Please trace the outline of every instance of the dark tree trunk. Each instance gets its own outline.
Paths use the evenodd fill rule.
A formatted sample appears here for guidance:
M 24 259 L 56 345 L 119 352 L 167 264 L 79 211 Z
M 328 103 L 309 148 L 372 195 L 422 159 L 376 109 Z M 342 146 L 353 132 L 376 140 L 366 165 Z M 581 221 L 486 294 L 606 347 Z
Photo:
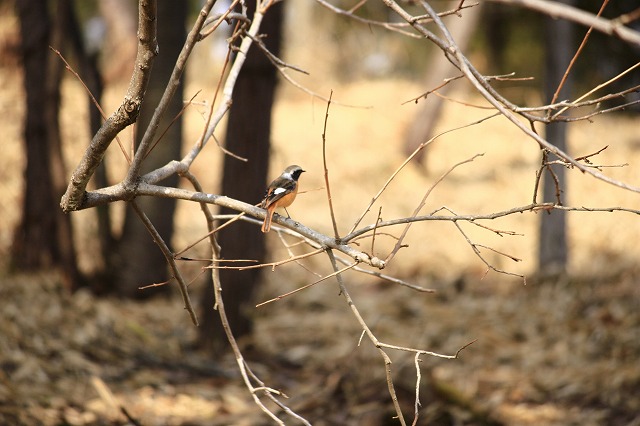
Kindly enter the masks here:
M 258 203 L 263 196 L 267 178 L 271 125 L 271 114 L 276 85 L 276 70 L 260 50 L 254 45 L 248 53 L 247 59 L 236 83 L 226 137 L 226 149 L 248 159 L 247 163 L 225 156 L 222 186 L 222 194 L 251 203 Z M 261 272 L 257 268 L 244 271 L 220 270 L 226 312 L 235 337 L 247 336 L 252 330 L 253 295 L 260 279 Z M 258 226 L 239 221 L 229 228 L 222 231 L 218 237 L 224 259 L 263 259 L 265 255 L 265 238 Z M 212 287 L 210 282 L 200 301 L 203 312 L 199 338 L 201 345 L 216 355 L 229 346 L 217 314 L 213 309 L 214 300 Z M 270 8 L 264 19 L 260 33 L 268 34 L 264 41 L 271 53 L 279 55 L 283 12 L 281 2 Z
M 144 298 L 169 290 L 168 286 L 155 287 L 142 291 L 137 288 L 145 285 L 164 282 L 168 279 L 166 260 L 137 215 L 128 206 L 122 234 L 116 254 L 111 260 L 111 268 L 115 275 L 115 284 L 118 294 L 127 297 Z M 152 74 L 138 122 L 138 137 L 143 135 L 162 96 L 186 37 L 185 28 L 187 3 L 182 1 L 162 0 L 158 2 L 158 40 L 160 52 L 154 63 Z M 179 118 L 171 124 L 182 110 L 183 90 L 181 85 L 177 90 L 160 124 L 157 136 L 162 138 L 145 161 L 142 173 L 150 171 L 180 157 L 182 137 L 182 120 Z M 170 245 L 173 232 L 173 216 L 175 208 L 175 200 L 160 198 L 141 197 L 136 201 L 154 225 L 166 243 Z M 163 181 L 166 186 L 177 186 L 178 176 L 173 176 Z M 171 123 L 169 130 L 164 132 Z
M 74 8 L 70 2 L 65 1 L 65 11 L 67 22 L 68 42 L 78 64 L 79 73 L 84 83 L 97 103 L 101 103 L 103 88 L 103 81 L 98 66 L 98 50 L 88 51 Z M 113 249 L 114 243 L 114 238 L 111 231 L 110 206 L 109 204 L 96 207 L 96 211 L 98 218 L 98 237 L 100 244 L 100 253 L 95 254 L 100 257 L 95 262 L 105 269 L 108 255 Z M 89 116 L 89 128 L 91 136 L 96 134 L 101 126 L 102 122 L 102 117 L 98 108 L 91 97 L 87 96 Z M 97 188 L 108 187 L 108 182 L 106 170 L 106 156 L 97 168 L 93 178 Z M 97 290 L 96 283 L 92 287 Z
M 27 103 L 25 129 L 25 141 L 27 162 L 22 217 L 14 235 L 12 251 L 12 264 L 16 269 L 29 270 L 57 266 L 61 268 L 66 287 L 72 290 L 80 286 L 80 276 L 76 264 L 70 217 L 62 213 L 57 203 L 64 191 L 66 176 L 62 153 L 58 119 L 60 99 L 59 87 L 63 68 L 59 59 L 50 55 L 49 44 L 62 49 L 66 24 L 64 10 L 67 1 L 59 1 L 57 10 L 55 30 L 50 21 L 47 2 L 43 0 L 25 0 L 16 2 L 21 26 L 21 48 L 25 77 L 24 81 Z
M 572 26 L 568 21 L 546 18 L 545 40 L 547 56 L 545 67 L 545 92 L 546 102 L 551 102 L 573 55 Z M 568 258 L 568 251 L 566 227 L 566 212 L 558 210 L 541 215 L 538 253 L 539 271 L 544 274 L 556 274 L 565 272 Z M 543 180 L 543 202 L 554 202 L 566 200 L 567 192 L 564 167 L 553 165 L 551 169 L 557 178 L 557 183 L 550 172 L 545 172 Z M 562 150 L 566 152 L 566 133 L 567 123 L 558 122 L 546 125 L 546 139 Z M 557 101 L 568 99 L 571 92 L 571 82 L 568 78 L 559 94 Z M 559 189 L 561 195 L 559 201 L 557 194 Z M 564 1 L 569 5 L 573 1 Z M 548 159 L 554 160 L 555 156 Z

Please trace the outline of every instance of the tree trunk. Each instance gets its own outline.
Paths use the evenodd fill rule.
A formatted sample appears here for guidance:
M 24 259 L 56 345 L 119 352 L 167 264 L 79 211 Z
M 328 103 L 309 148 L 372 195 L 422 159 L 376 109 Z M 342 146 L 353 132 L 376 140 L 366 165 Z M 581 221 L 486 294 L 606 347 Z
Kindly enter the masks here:
M 275 68 L 257 47 L 253 46 L 250 50 L 243 68 L 236 83 L 226 137 L 226 149 L 248 159 L 246 163 L 229 156 L 225 156 L 222 186 L 222 194 L 251 203 L 258 203 L 263 198 L 267 178 L 271 125 L 271 114 L 277 80 Z M 247 336 L 252 330 L 253 295 L 260 279 L 261 271 L 256 268 L 244 271 L 221 270 L 220 274 L 227 315 L 235 337 Z M 224 259 L 263 259 L 265 255 L 265 238 L 258 226 L 240 221 L 220 233 L 219 241 Z M 216 356 L 229 346 L 217 313 L 213 310 L 214 298 L 210 277 L 209 284 L 201 299 L 202 319 L 199 336 L 200 344 Z M 279 55 L 283 16 L 282 3 L 271 6 L 265 17 L 260 32 L 268 36 L 263 39 L 269 50 L 275 55 Z
M 79 24 L 77 16 L 70 4 L 67 9 L 69 26 L 68 27 L 68 38 L 77 60 L 81 77 L 96 102 L 100 105 L 104 86 L 102 77 L 98 65 L 98 51 L 96 47 L 91 52 L 84 41 L 82 30 Z M 100 259 L 96 261 L 102 268 L 106 268 L 107 258 L 113 249 L 115 240 L 111 230 L 110 204 L 96 206 L 98 229 L 98 237 L 100 244 Z M 89 129 L 91 135 L 95 135 L 101 127 L 103 121 L 100 111 L 91 97 L 87 95 L 87 100 L 89 115 Z M 93 177 L 96 188 L 103 188 L 109 185 L 107 174 L 107 158 L 105 157 L 97 167 Z
M 572 26 L 568 21 L 546 18 L 546 25 L 545 38 L 547 57 L 545 65 L 545 95 L 547 104 L 551 102 L 556 91 L 570 62 L 573 53 L 572 32 Z M 565 272 L 568 258 L 568 251 L 566 227 L 566 212 L 559 210 L 555 210 L 541 215 L 540 226 L 538 259 L 540 272 L 549 275 L 559 274 Z M 550 172 L 545 173 L 543 179 L 543 202 L 558 202 L 566 199 L 567 193 L 565 177 L 565 168 L 554 164 L 551 169 L 557 178 L 557 183 Z M 559 122 L 546 125 L 546 139 L 562 150 L 566 152 L 566 135 L 567 123 Z M 557 101 L 568 99 L 571 92 L 571 82 L 568 78 L 559 94 Z M 561 197 L 556 196 L 559 189 Z M 571 4 L 571 0 L 564 3 Z M 555 156 L 548 159 L 555 160 Z
M 168 286 L 155 287 L 141 291 L 140 286 L 165 282 L 169 278 L 165 258 L 134 211 L 128 206 L 122 233 L 115 256 L 110 259 L 111 271 L 115 273 L 115 286 L 118 294 L 127 297 L 146 298 L 158 293 L 168 291 Z M 160 52 L 154 63 L 152 74 L 138 121 L 138 138 L 142 137 L 163 94 L 179 54 L 186 38 L 185 25 L 188 3 L 180 1 L 162 0 L 158 2 L 158 40 Z M 181 85 L 177 90 L 160 124 L 157 137 L 162 137 L 161 141 L 155 146 L 145 161 L 142 173 L 150 171 L 180 157 L 182 137 L 182 122 L 181 117 L 172 123 L 182 109 L 183 89 Z M 152 222 L 166 243 L 170 245 L 173 232 L 173 216 L 175 208 L 175 200 L 155 197 L 140 197 L 136 201 Z M 178 176 L 173 176 L 163 181 L 166 186 L 177 186 Z M 168 131 L 164 132 L 171 123 Z
M 63 68 L 59 58 L 50 55 L 49 44 L 60 49 L 63 43 L 66 24 L 63 9 L 66 5 L 64 1 L 58 2 L 56 28 L 53 34 L 46 0 L 25 0 L 16 2 L 21 26 L 21 48 L 25 77 L 24 81 L 27 103 L 25 129 L 25 141 L 27 162 L 22 217 L 14 235 L 12 250 L 12 265 L 19 270 L 30 270 L 58 266 L 62 269 L 64 283 L 69 290 L 76 289 L 80 284 L 80 274 L 77 270 L 70 217 L 62 213 L 57 203 L 64 191 L 66 176 L 62 153 L 58 119 L 60 99 L 59 87 Z

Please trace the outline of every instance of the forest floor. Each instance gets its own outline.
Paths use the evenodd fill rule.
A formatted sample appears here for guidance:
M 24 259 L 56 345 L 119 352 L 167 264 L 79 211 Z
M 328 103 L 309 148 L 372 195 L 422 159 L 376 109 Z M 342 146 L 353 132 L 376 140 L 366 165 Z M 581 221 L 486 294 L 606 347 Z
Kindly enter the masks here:
M 417 424 L 592 425 L 640 425 L 640 289 L 640 270 L 608 277 L 528 283 L 526 287 L 507 282 L 470 280 L 443 286 L 437 295 L 424 295 L 383 283 L 349 284 L 351 294 L 381 341 L 452 354 L 466 343 L 475 340 L 455 361 L 421 355 L 420 417 Z M 140 302 L 95 297 L 85 290 L 68 296 L 53 273 L 33 275 L 14 275 L 1 277 L 0 346 L 0 424 L 47 425 L 128 424 L 123 409 L 141 425 L 249 425 L 272 424 L 254 403 L 243 384 L 232 356 L 214 359 L 192 348 L 197 328 L 191 325 L 178 297 Z M 290 396 L 282 402 L 316 425 L 371 425 L 394 424 L 392 406 L 385 381 L 383 360 L 366 339 L 359 345 L 359 327 L 333 284 L 326 283 L 258 313 L 254 338 L 244 344 L 251 369 L 269 386 Z M 407 420 L 413 419 L 416 379 L 414 355 L 389 350 L 395 387 Z M 265 296 L 279 291 L 271 284 L 264 292 Z M 284 415 L 286 424 L 299 424 Z
M 592 425 L 640 425 L 640 231 L 637 214 L 621 212 L 570 212 L 568 219 L 570 262 L 567 276 L 549 279 L 535 277 L 538 214 L 527 212 L 484 223 L 491 230 L 461 223 L 465 236 L 450 222 L 414 224 L 401 251 L 384 273 L 437 291 L 431 295 L 353 272 L 344 275 L 355 304 L 378 338 L 386 343 L 452 355 L 471 341 L 455 360 L 423 355 L 417 365 L 412 353 L 388 349 L 395 388 L 407 423 L 412 422 L 418 377 L 420 408 L 417 424 Z M 240 377 L 233 356 L 212 358 L 194 348 L 197 330 L 190 322 L 178 295 L 142 302 L 97 297 L 85 290 L 68 295 L 55 271 L 10 275 L 4 267 L 0 273 L 0 424 L 43 425 L 127 424 L 132 419 L 143 425 L 257 425 L 272 424 L 254 403 Z M 334 281 L 327 280 L 295 295 L 255 310 L 255 334 L 242 342 L 251 370 L 269 387 L 285 392 L 284 404 L 316 425 L 397 425 L 380 354 L 365 337 Z M 425 163 L 406 166 L 362 223 L 373 223 L 381 205 L 383 218 L 408 217 L 430 189 L 424 213 L 444 206 L 460 215 L 503 211 L 530 203 L 540 159 L 538 146 L 500 119 L 478 122 L 489 113 L 463 104 L 447 103 L 437 132 L 477 123 L 443 135 L 429 147 Z M 331 107 L 327 129 L 327 157 L 338 226 L 344 234 L 403 159 L 401 135 L 417 111 L 405 101 L 425 91 L 415 83 L 382 80 L 335 87 L 334 99 L 368 108 Z M 283 87 L 274 117 L 272 175 L 293 162 L 304 166 L 301 195 L 289 211 L 295 219 L 317 230 L 332 233 L 323 179 L 322 139 L 326 103 Z M 0 117 L 5 139 L 0 165 L 1 222 L 0 255 L 7 260 L 21 202 L 23 157 L 21 146 L 21 83 L 16 73 L 0 69 Z M 606 168 L 607 175 L 638 186 L 637 161 L 640 151 L 636 116 L 595 117 L 594 123 L 574 123 L 570 129 L 570 151 L 584 156 L 610 146 L 594 160 L 599 164 L 631 166 Z M 639 208 L 638 196 L 569 169 L 569 206 Z M 68 167 L 75 165 L 90 136 L 77 121 L 86 119 L 86 105 L 80 85 L 66 77 L 63 88 L 62 129 Z M 257 301 L 267 300 L 318 279 L 295 264 L 267 271 Z M 74 212 L 80 269 L 89 273 L 95 264 L 94 212 Z M 206 232 L 198 207 L 185 202 L 178 206 L 174 247 L 183 247 Z M 221 153 L 212 142 L 192 166 L 208 192 L 216 193 Z M 186 148 L 196 139 L 203 122 L 202 111 L 195 106 L 186 112 Z M 126 166 L 117 148 L 107 154 L 112 180 L 122 178 Z M 273 260 L 290 256 L 274 232 L 268 235 Z M 489 264 L 514 276 L 489 271 L 464 237 L 490 248 L 480 251 Z M 381 234 L 376 240 L 376 252 L 383 258 L 397 241 Z M 331 270 L 321 257 L 303 261 L 306 268 L 323 275 Z M 113 111 L 124 90 L 112 87 L 105 97 L 106 111 Z M 447 178 L 436 184 L 443 172 L 477 154 L 485 154 L 455 169 Z M 112 208 L 117 232 L 123 206 Z M 195 282 L 191 289 L 194 302 L 203 288 Z M 189 86 L 184 96 L 188 98 L 202 87 Z M 206 89 L 197 100 L 212 99 Z M 508 230 L 510 234 L 497 235 L 492 229 Z M 287 424 L 298 424 L 281 413 Z M 190 278 L 199 273 L 187 267 Z

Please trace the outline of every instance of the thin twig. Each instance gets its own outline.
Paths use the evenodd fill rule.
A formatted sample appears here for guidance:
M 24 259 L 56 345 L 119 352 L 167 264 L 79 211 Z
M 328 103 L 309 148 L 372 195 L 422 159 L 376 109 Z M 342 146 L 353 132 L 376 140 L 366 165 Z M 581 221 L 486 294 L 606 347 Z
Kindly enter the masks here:
M 414 211 L 411 217 L 416 217 L 425 204 L 427 199 L 435 187 L 440 183 L 452 172 L 458 167 L 464 164 L 470 163 L 480 156 L 485 154 L 477 154 L 466 160 L 460 162 L 454 165 L 437 179 L 429 188 L 424 195 L 421 201 Z M 408 222 L 404 228 L 394 247 L 385 260 L 384 262 L 388 264 L 402 247 L 402 243 L 407 234 L 412 223 Z
M 331 193 L 329 179 L 329 172 L 326 159 L 326 132 L 329 113 L 333 91 L 331 91 L 329 98 L 327 102 L 324 124 L 322 136 L 322 150 L 323 160 L 324 174 L 325 186 L 327 194 L 327 198 L 334 232 L 335 239 L 339 239 L 339 234 L 333 206 Z
M 213 16 L 208 17 L 203 25 L 202 30 L 200 34 L 201 39 L 205 38 L 212 34 L 224 21 L 229 22 L 233 19 L 237 20 L 241 20 L 247 23 L 250 22 L 244 13 L 238 13 L 232 12 L 240 1 L 241 0 L 234 0 L 229 6 L 226 11 L 220 14 Z M 208 26 L 213 23 L 212 27 L 208 29 Z
M 587 97 L 601 89 L 618 80 L 627 74 L 639 67 L 640 67 L 640 61 L 615 76 L 595 87 L 575 100 L 572 104 L 578 103 L 583 100 Z M 568 107 L 565 107 L 554 114 L 551 118 L 554 119 L 568 109 Z
M 274 64 L 276 68 L 281 69 L 290 69 L 301 73 L 307 75 L 311 74 L 303 69 L 297 66 L 288 63 L 278 57 L 269 50 L 266 45 L 262 40 L 262 38 L 258 37 L 248 36 L 253 38 L 254 44 L 262 50 L 268 60 Z
M 215 128 L 229 110 L 231 105 L 231 97 L 228 98 L 221 108 L 218 109 L 215 119 L 212 119 L 216 102 L 221 90 L 228 66 L 231 60 L 232 51 L 232 47 L 230 44 L 226 53 L 213 96 L 208 112 L 203 130 L 198 140 L 188 155 L 183 158 L 182 162 L 188 166 L 192 163 L 209 138 L 213 138 L 220 150 L 225 154 L 244 162 L 249 160 L 230 151 L 219 142 L 211 128 Z M 243 2 L 242 14 L 235 13 L 237 19 L 241 16 L 245 16 L 244 20 L 240 19 L 236 24 L 235 32 L 244 24 L 251 23 L 246 17 L 246 6 Z M 230 12 L 241 0 L 234 0 L 225 13 Z M 235 77 L 233 81 L 235 85 Z
M 414 414 L 414 419 L 411 426 L 416 426 L 418 421 L 419 415 L 419 409 L 421 405 L 419 395 L 420 386 L 421 380 L 420 359 L 420 353 L 416 353 L 414 359 L 414 363 L 416 370 L 416 382 L 415 391 Z
M 500 269 L 494 266 L 485 259 L 479 249 L 477 244 L 473 243 L 457 221 L 453 221 L 453 223 L 469 245 L 478 258 L 487 266 L 487 270 L 492 270 L 496 272 L 501 274 L 515 276 L 523 279 L 526 286 L 526 279 L 524 275 L 511 272 Z M 512 256 L 505 255 L 513 260 L 518 261 L 520 260 Z M 505 254 L 495 251 L 500 254 Z
M 292 246 L 288 244 L 285 240 L 283 233 L 277 231 L 277 235 L 291 258 L 295 258 L 296 257 L 291 249 Z M 310 268 L 303 264 L 297 257 L 294 261 L 297 264 L 302 268 L 311 274 L 317 277 L 321 277 L 323 275 L 310 269 Z M 322 249 L 315 250 L 319 253 L 325 250 Z
M 82 85 L 90 98 L 92 102 L 99 112 L 103 120 L 107 119 L 106 115 L 104 111 L 97 100 L 84 81 L 80 76 L 69 64 L 59 50 L 49 46 L 52 51 L 55 52 L 64 63 L 67 70 L 69 70 Z M 127 164 L 131 164 L 131 158 L 127 151 L 124 147 L 118 135 L 116 135 L 115 138 L 121 151 L 125 158 Z
M 375 241 L 377 233 L 377 228 L 374 228 L 371 238 L 371 247 L 370 252 L 373 254 L 375 251 Z M 376 219 L 376 223 L 380 222 L 382 220 L 381 216 L 382 210 L 382 206 L 380 206 L 378 210 L 378 214 Z
M 422 150 L 440 137 L 446 134 L 472 126 L 479 124 L 489 119 L 499 116 L 499 113 L 495 113 L 470 123 L 450 129 L 444 131 L 432 137 L 432 138 L 418 146 L 391 175 L 372 199 L 368 205 L 357 219 L 348 234 L 352 234 L 370 210 L 371 208 L 390 184 L 405 166 Z
M 316 281 L 293 290 L 286 293 L 280 295 L 274 298 L 267 300 L 256 305 L 256 309 L 257 308 L 273 302 L 278 301 L 286 297 L 290 296 L 313 286 L 328 279 L 338 275 L 354 267 L 359 263 L 355 262 L 333 273 L 323 277 Z
M 593 26 L 590 26 L 587 31 L 580 45 L 575 53 L 566 69 L 560 82 L 552 98 L 551 103 L 555 103 L 557 100 L 563 87 L 565 84 L 571 70 L 580 54 L 586 45 L 586 43 L 590 36 L 593 30 Z M 600 17 L 609 0 L 604 0 L 601 6 L 599 11 L 596 16 Z
M 172 271 L 173 276 L 178 284 L 178 287 L 182 296 L 185 308 L 189 314 L 194 325 L 198 326 L 199 325 L 197 317 L 192 305 L 186 284 L 169 248 L 160 235 L 151 221 L 141 209 L 134 199 L 130 204 L 137 215 L 147 229 L 154 241 L 159 247 Z
M 176 252 L 174 256 L 178 256 L 194 247 L 196 245 L 208 238 L 211 235 L 217 233 L 221 230 L 229 226 L 233 223 L 243 218 L 245 214 L 244 212 L 234 215 L 228 220 L 227 220 L 221 225 L 216 227 L 211 230 L 206 234 L 187 246 L 181 250 Z M 181 173 L 182 176 L 187 176 L 188 171 L 187 173 Z
M 162 140 L 167 132 L 184 113 L 188 107 L 192 104 L 193 100 L 197 97 L 201 90 L 198 90 L 182 107 L 180 111 L 175 115 L 171 121 L 149 149 L 147 153 L 144 158 L 148 156 Z
M 590 164 L 590 162 L 589 158 L 593 157 L 598 155 L 604 151 L 609 147 L 609 145 L 605 145 L 604 147 L 600 149 L 593 153 L 582 156 L 579 156 L 575 158 L 577 161 L 581 161 L 583 160 L 588 163 Z
M 385 348 L 392 349 L 400 351 L 413 353 L 418 354 L 422 354 L 439 358 L 450 359 L 458 359 L 461 352 L 472 344 L 478 340 L 474 340 L 460 347 L 454 355 L 449 355 L 413 348 L 394 345 L 383 343 L 379 343 L 380 346 Z
M 384 274 L 380 273 L 379 271 L 362 268 L 358 266 L 352 267 L 353 271 L 354 271 L 373 276 L 389 282 L 403 286 L 415 291 L 427 293 L 436 293 L 436 290 L 424 287 L 404 281 L 404 280 Z M 344 265 L 349 264 L 347 260 L 340 257 L 336 257 L 338 262 Z
M 384 362 L 388 389 L 391 398 L 399 421 L 402 426 L 407 426 L 401 410 L 393 382 L 391 370 L 391 359 L 382 348 L 382 345 L 370 329 L 359 312 L 346 287 L 336 261 L 333 251 L 329 249 L 327 253 L 333 268 L 336 273 L 336 279 L 340 289 L 340 293 L 345 299 L 352 312 L 366 335 L 378 350 Z
M 207 268 L 224 269 L 229 269 L 241 271 L 252 269 L 271 267 L 275 271 L 275 267 L 283 265 L 292 262 L 298 262 L 299 260 L 314 256 L 317 254 L 321 253 L 325 250 L 321 248 L 308 253 L 305 253 L 301 255 L 289 257 L 289 258 L 278 261 L 258 264 L 254 265 L 240 266 L 230 266 L 212 265 Z

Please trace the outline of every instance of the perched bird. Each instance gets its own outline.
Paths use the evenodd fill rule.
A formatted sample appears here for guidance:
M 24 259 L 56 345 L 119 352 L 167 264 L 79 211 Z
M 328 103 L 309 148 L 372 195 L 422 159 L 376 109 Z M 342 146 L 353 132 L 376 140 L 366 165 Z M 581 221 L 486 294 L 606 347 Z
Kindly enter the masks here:
M 298 180 L 300 176 L 304 171 L 300 166 L 292 165 L 285 169 L 281 175 L 272 182 L 268 187 L 264 198 L 260 206 L 268 211 L 261 229 L 264 233 L 269 232 L 271 225 L 271 221 L 276 208 L 281 207 L 285 208 L 291 205 L 295 199 L 298 189 Z

